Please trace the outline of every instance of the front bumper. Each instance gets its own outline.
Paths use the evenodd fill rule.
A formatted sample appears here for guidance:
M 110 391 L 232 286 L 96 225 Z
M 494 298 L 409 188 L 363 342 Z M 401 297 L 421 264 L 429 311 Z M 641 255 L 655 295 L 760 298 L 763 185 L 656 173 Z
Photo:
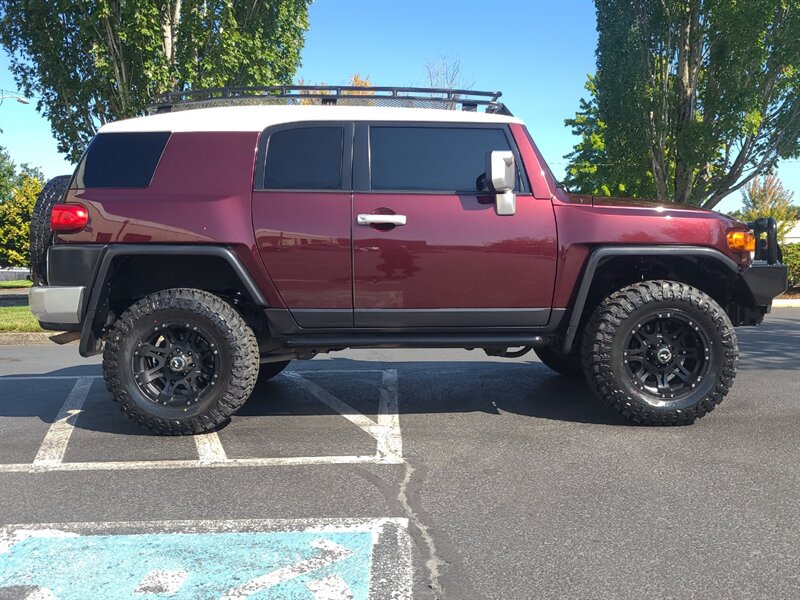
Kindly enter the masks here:
M 65 330 L 76 329 L 76 325 L 80 324 L 82 317 L 86 288 L 82 286 L 37 286 L 29 289 L 29 304 L 31 312 L 35 315 L 44 329 Z
M 753 297 L 755 305 L 769 307 L 773 299 L 788 289 L 788 266 L 780 263 L 770 264 L 766 261 L 756 261 L 742 272 L 741 276 Z

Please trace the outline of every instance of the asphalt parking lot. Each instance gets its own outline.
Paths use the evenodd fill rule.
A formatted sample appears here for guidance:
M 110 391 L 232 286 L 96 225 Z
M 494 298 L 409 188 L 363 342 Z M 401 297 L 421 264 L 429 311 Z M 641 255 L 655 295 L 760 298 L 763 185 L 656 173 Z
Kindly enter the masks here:
M 192 438 L 149 437 L 126 420 L 111 403 L 100 375 L 99 359 L 81 360 L 74 346 L 0 346 L 0 598 L 426 598 L 800 598 L 800 388 L 800 309 L 776 309 L 760 329 L 739 329 L 742 358 L 734 390 L 715 412 L 691 427 L 660 429 L 632 426 L 598 403 L 583 382 L 559 378 L 530 355 L 513 361 L 465 351 L 349 351 L 294 364 L 275 380 L 259 387 L 244 409 L 220 432 Z

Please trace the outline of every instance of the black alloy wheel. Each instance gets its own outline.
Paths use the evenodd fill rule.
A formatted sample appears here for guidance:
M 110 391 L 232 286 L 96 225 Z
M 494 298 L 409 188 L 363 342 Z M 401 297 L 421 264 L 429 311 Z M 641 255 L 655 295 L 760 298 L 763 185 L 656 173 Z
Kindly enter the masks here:
M 678 311 L 655 314 L 640 321 L 630 333 L 623 354 L 628 374 L 635 386 L 657 399 L 679 400 L 694 389 L 703 378 L 708 370 L 710 350 L 710 344 L 704 332 L 685 314 Z
M 105 337 L 103 368 L 107 388 L 124 413 L 141 425 L 159 434 L 182 435 L 212 431 L 228 421 L 250 396 L 258 377 L 260 357 L 258 343 L 254 333 L 232 306 L 213 294 L 198 289 L 176 288 L 162 291 L 146 296 L 126 309 L 112 326 Z
M 649 425 L 676 425 L 689 424 L 713 410 L 728 393 L 735 377 L 738 360 L 738 344 L 734 328 L 724 309 L 712 298 L 700 290 L 683 283 L 665 280 L 638 282 L 614 293 L 601 302 L 586 325 L 582 342 L 582 361 L 587 379 L 594 392 L 608 405 L 634 422 Z
M 207 333 L 188 323 L 173 323 L 157 324 L 149 334 L 137 345 L 132 358 L 132 369 L 137 386 L 145 396 L 155 403 L 165 406 L 190 406 L 202 400 L 212 389 L 219 377 L 219 363 L 216 359 L 218 351 Z

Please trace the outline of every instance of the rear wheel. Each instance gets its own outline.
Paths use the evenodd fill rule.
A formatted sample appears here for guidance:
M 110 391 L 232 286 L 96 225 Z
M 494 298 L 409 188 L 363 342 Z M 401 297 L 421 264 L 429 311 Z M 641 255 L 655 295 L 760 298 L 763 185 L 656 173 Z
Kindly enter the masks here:
M 738 358 L 738 346 L 735 331 L 725 311 L 710 297 L 696 288 L 673 281 L 646 281 L 629 286 L 607 297 L 596 310 L 585 330 L 582 348 L 582 358 L 589 383 L 604 402 L 633 421 L 649 425 L 670 425 L 689 424 L 713 410 L 729 391 L 735 377 Z
M 549 347 L 534 348 L 534 351 L 541 362 L 554 371 L 562 375 L 569 377 L 580 377 L 583 373 L 579 344 L 575 344 L 572 352 L 566 354 Z
M 32 212 L 29 235 L 31 274 L 34 285 L 47 285 L 46 261 L 48 248 L 52 245 L 53 234 L 50 228 L 50 218 L 53 206 L 61 201 L 67 190 L 71 176 L 66 175 L 56 177 L 48 181 L 38 196 Z
M 227 421 L 245 402 L 254 388 L 259 370 L 258 344 L 252 331 L 232 307 L 217 296 L 200 290 L 178 288 L 155 293 L 140 300 L 127 309 L 112 327 L 107 337 L 103 358 L 104 378 L 114 400 L 119 403 L 122 411 L 139 424 L 160 434 L 180 435 L 212 431 Z

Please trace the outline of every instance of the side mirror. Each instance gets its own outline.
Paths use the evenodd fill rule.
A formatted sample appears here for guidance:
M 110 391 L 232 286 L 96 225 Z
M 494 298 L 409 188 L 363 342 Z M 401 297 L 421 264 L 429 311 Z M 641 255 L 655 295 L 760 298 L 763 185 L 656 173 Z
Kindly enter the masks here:
M 490 191 L 496 193 L 496 211 L 498 215 L 514 215 L 516 211 L 516 196 L 513 190 L 516 179 L 514 156 L 511 151 L 492 151 L 486 153 L 486 184 Z

